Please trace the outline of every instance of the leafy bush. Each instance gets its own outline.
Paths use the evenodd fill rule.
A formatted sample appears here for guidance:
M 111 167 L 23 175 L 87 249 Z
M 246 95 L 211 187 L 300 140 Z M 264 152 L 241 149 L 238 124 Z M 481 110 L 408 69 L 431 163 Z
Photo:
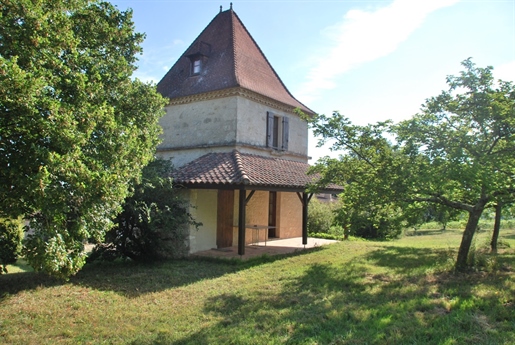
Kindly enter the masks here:
M 393 204 L 377 205 L 359 205 L 355 203 L 351 205 L 347 205 L 342 202 L 342 206 L 338 209 L 337 214 L 334 222 L 347 231 L 343 231 L 350 235 L 368 239 L 379 239 L 386 240 L 396 238 L 402 233 L 402 224 L 404 220 L 402 213 Z
M 308 209 L 308 233 L 329 233 L 332 225 L 334 224 L 335 215 L 334 211 L 338 205 L 335 203 L 325 203 L 320 201 L 316 198 L 313 198 L 310 202 Z
M 21 251 L 23 235 L 23 228 L 21 220 L 4 219 L 0 219 L 0 274 L 7 273 L 6 265 L 11 264 L 16 262 Z
M 143 169 L 142 182 L 134 186 L 134 194 L 126 199 L 122 211 L 115 220 L 115 227 L 106 234 L 104 243 L 97 245 L 90 256 L 89 261 L 97 259 L 112 260 L 119 257 L 132 259 L 138 261 L 151 261 L 185 256 L 188 252 L 187 238 L 189 225 L 201 225 L 195 222 L 187 210 L 189 206 L 172 185 L 170 174 L 173 166 L 167 161 L 158 158 Z

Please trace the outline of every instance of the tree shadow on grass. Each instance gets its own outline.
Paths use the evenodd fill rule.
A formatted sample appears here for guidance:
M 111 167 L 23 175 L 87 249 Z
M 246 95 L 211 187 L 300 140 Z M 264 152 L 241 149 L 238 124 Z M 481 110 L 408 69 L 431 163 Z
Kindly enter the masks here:
M 448 342 L 503 343 L 505 339 L 515 339 L 515 330 L 509 327 L 515 322 L 515 308 L 503 310 L 495 294 L 471 298 L 475 284 L 490 284 L 492 288 L 508 287 L 509 276 L 460 275 L 456 276 L 445 272 L 428 275 L 416 270 L 406 271 L 394 267 L 406 260 L 415 260 L 410 266 L 424 265 L 424 260 L 441 260 L 438 255 L 434 256 L 431 250 L 412 248 L 404 250 L 393 247 L 386 247 L 384 253 L 374 252 L 367 258 L 339 266 L 328 263 L 312 263 L 301 276 L 286 281 L 280 291 L 238 291 L 221 293 L 208 299 L 204 306 L 204 313 L 220 321 L 210 326 L 177 340 L 167 339 L 169 343 L 178 344 L 244 343 L 319 344 L 438 344 Z M 392 271 L 393 275 L 374 273 L 367 268 L 366 260 L 372 260 Z
M 407 274 L 411 272 L 418 272 L 423 273 L 429 269 L 446 266 L 450 268 L 449 262 L 452 261 L 454 253 L 447 249 L 425 248 L 404 247 L 390 246 L 384 246 L 382 249 L 367 253 L 364 258 L 368 261 L 375 265 L 386 268 L 397 274 Z
M 245 260 L 217 258 L 203 258 L 197 257 L 178 260 L 149 263 L 139 263 L 130 261 L 96 262 L 85 265 L 81 271 L 67 282 L 62 281 L 37 272 L 29 272 L 0 275 L 0 298 L 6 295 L 39 288 L 57 286 L 69 283 L 103 291 L 113 291 L 126 297 L 137 297 L 143 294 L 161 291 L 167 289 L 188 285 L 203 280 L 215 278 L 263 264 L 285 259 L 293 256 L 302 255 L 325 249 L 322 246 L 286 254 L 266 255 Z

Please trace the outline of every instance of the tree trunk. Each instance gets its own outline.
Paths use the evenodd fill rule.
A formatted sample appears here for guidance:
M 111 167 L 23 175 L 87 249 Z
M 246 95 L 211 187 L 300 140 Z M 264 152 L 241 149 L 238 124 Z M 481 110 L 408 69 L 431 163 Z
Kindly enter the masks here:
M 501 213 L 502 207 L 503 206 L 501 201 L 498 201 L 496 205 L 496 210 L 494 226 L 492 237 L 490 245 L 491 245 L 491 252 L 493 253 L 497 253 L 497 243 L 500 230 Z
M 465 230 L 463 234 L 461 243 L 459 248 L 458 255 L 455 267 L 456 271 L 465 271 L 468 265 L 467 262 L 468 256 L 472 242 L 472 240 L 484 208 L 485 207 L 476 207 L 471 211 L 469 212 L 469 216 L 467 224 Z

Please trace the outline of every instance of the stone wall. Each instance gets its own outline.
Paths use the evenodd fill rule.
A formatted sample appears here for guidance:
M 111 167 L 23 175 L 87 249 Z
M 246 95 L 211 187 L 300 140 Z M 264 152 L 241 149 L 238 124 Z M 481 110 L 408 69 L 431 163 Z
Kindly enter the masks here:
M 160 124 L 163 128 L 162 141 L 158 148 L 158 155 L 163 158 L 172 160 L 175 167 L 179 167 L 210 152 L 229 152 L 236 148 L 244 153 L 249 153 L 307 162 L 308 130 L 307 123 L 296 115 L 249 99 L 241 96 L 229 96 L 226 97 L 165 106 L 166 114 L 160 119 Z M 266 147 L 267 115 L 269 111 L 277 115 L 289 118 L 289 140 L 288 151 L 279 151 Z
M 276 157 L 284 155 L 286 159 L 297 160 L 307 162 L 306 158 L 308 150 L 308 127 L 306 122 L 296 115 L 259 103 L 253 101 L 243 97 L 238 97 L 237 106 L 238 111 L 237 130 L 237 142 L 243 145 L 248 145 L 250 148 L 257 147 L 267 151 L 259 154 Z M 269 111 L 279 116 L 285 117 L 289 117 L 289 141 L 288 152 L 275 152 L 270 148 L 266 148 L 267 120 L 267 114 Z M 243 146 L 242 152 L 254 153 L 252 149 L 248 150 Z

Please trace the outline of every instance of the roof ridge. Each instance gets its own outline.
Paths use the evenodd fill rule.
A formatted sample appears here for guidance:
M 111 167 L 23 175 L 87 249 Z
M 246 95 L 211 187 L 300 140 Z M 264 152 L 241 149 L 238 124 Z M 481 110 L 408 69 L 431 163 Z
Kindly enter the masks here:
M 231 27 L 230 29 L 231 31 L 231 49 L 233 61 L 233 68 L 232 72 L 234 73 L 234 78 L 238 86 L 241 86 L 237 71 L 238 66 L 237 68 L 236 49 L 235 50 L 236 43 L 235 45 L 236 38 L 234 22 L 235 15 L 237 19 L 237 17 L 236 13 L 232 10 L 232 2 L 231 5 L 230 11 L 231 17 L 230 23 Z
M 233 155 L 236 165 L 237 168 L 241 175 L 242 182 L 246 185 L 250 183 L 250 180 L 244 169 L 243 164 L 241 157 L 241 155 L 239 151 L 235 149 L 234 151 L 233 149 Z
M 269 66 L 277 79 L 288 94 L 292 98 L 303 106 L 308 110 L 315 113 L 303 103 L 293 96 L 280 77 L 273 67 L 272 65 L 262 50 L 248 30 L 235 11 L 234 12 L 231 5 L 230 11 L 237 19 L 252 41 L 257 48 L 261 55 Z M 235 73 L 236 75 L 236 52 L 234 48 L 234 42 L 235 38 L 234 31 L 234 25 L 231 19 L 231 24 L 233 32 L 233 49 L 234 55 Z M 241 85 L 238 80 L 238 85 Z

